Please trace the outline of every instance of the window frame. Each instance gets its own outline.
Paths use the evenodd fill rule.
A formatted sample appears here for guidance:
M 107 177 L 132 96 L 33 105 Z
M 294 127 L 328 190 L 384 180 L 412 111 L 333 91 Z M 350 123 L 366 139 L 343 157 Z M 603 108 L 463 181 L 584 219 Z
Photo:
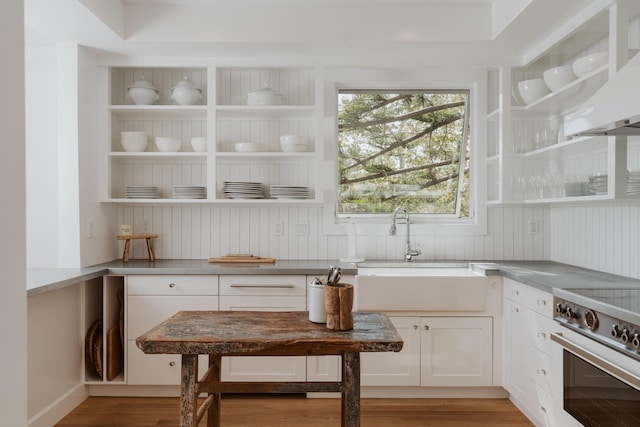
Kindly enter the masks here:
M 369 215 L 337 216 L 338 188 L 337 153 L 338 95 L 340 90 L 405 90 L 409 87 L 418 90 L 469 90 L 470 154 L 470 218 L 436 217 L 430 214 L 411 213 L 411 224 L 412 235 L 487 235 L 487 225 L 486 166 L 486 119 L 486 104 L 479 101 L 486 98 L 487 69 L 470 70 L 456 69 L 376 69 L 372 70 L 354 69 L 341 69 L 325 76 L 325 115 L 324 119 L 325 159 L 323 170 L 324 182 L 324 233 L 341 235 L 346 233 L 346 224 L 353 223 L 357 224 L 359 233 L 370 235 L 388 235 L 390 216 L 374 214 Z

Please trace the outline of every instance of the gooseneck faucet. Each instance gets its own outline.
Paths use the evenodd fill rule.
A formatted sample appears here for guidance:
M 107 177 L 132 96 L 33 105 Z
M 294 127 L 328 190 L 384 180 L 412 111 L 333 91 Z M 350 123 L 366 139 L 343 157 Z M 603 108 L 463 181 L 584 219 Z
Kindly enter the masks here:
M 406 235 L 405 251 L 404 258 L 405 256 L 405 261 L 410 262 L 414 256 L 417 256 L 421 254 L 421 250 L 412 250 L 410 242 L 410 217 L 409 213 L 406 209 L 402 207 L 397 207 L 392 214 L 392 223 L 389 231 L 389 235 L 396 236 L 396 221 L 399 213 L 403 214 L 407 226 Z

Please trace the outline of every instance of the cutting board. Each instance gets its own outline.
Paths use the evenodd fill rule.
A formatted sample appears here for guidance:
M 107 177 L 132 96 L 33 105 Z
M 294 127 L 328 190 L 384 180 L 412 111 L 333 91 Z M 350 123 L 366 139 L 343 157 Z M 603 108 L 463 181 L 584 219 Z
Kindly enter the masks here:
M 275 258 L 264 258 L 252 255 L 253 254 L 228 254 L 224 256 L 216 258 L 210 258 L 207 260 L 211 263 L 275 263 Z
M 112 381 L 123 372 L 123 362 L 124 356 L 121 342 L 119 325 L 115 325 L 107 331 L 107 339 L 106 346 L 107 344 L 106 361 L 106 377 L 108 381 Z

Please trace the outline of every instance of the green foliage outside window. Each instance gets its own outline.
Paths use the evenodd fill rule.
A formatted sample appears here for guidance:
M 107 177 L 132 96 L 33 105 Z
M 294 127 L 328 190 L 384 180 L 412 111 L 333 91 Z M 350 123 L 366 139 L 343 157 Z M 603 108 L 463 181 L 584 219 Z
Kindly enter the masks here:
M 339 179 L 337 212 L 339 216 L 351 216 L 359 214 L 389 214 L 398 206 L 402 206 L 412 213 L 449 215 L 464 218 L 469 217 L 469 164 L 468 115 L 469 91 L 446 90 L 416 91 L 339 90 L 338 99 L 338 157 Z

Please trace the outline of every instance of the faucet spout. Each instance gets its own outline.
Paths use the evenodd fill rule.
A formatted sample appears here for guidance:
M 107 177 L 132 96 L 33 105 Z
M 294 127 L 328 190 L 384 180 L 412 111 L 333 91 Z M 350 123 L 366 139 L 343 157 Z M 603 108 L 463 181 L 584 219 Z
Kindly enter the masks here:
M 392 214 L 392 224 L 389 231 L 389 235 L 396 235 L 396 223 L 398 214 L 402 214 L 406 222 L 407 229 L 406 231 L 405 254 L 404 252 L 405 261 L 410 262 L 414 256 L 417 256 L 421 254 L 421 250 L 412 250 L 410 242 L 410 217 L 409 213 L 406 209 L 402 207 L 397 207 Z

